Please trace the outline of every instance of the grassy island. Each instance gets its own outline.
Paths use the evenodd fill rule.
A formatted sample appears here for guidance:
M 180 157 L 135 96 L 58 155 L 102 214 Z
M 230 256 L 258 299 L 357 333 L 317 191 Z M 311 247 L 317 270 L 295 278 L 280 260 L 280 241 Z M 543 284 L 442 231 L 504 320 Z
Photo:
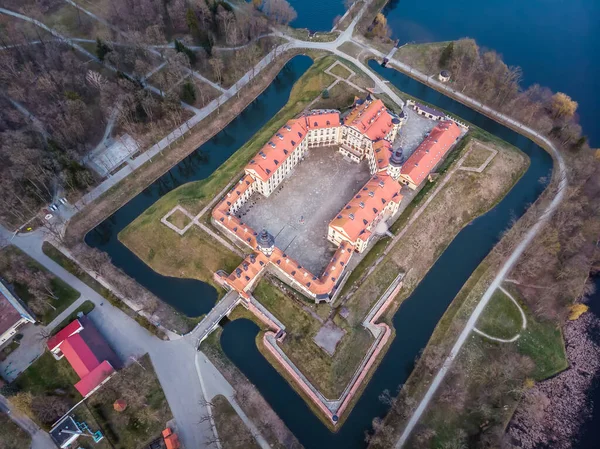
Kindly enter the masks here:
M 404 286 L 384 317 L 388 325 L 401 302 L 407 298 L 460 230 L 474 219 L 494 206 L 512 187 L 528 167 L 529 159 L 517 149 L 471 125 L 469 132 L 436 172 L 440 174 L 433 183 L 426 183 L 391 228 L 395 237 L 379 240 L 364 257 L 333 304 L 316 305 L 280 282 L 267 277 L 260 281 L 253 294 L 286 327 L 287 337 L 279 347 L 326 398 L 336 399 L 346 387 L 373 342 L 373 336 L 361 325 L 367 313 L 399 273 L 405 273 Z M 231 271 L 241 262 L 243 251 L 225 246 L 219 239 L 230 240 L 212 226 L 209 219 L 211 201 L 238 179 L 245 165 L 284 123 L 307 108 L 336 107 L 342 110 L 352 103 L 355 92 L 340 81 L 328 90 L 329 98 L 324 98 L 323 91 L 339 78 L 346 79 L 351 69 L 358 75 L 350 78 L 358 88 L 371 87 L 372 83 L 351 64 L 336 65 L 337 58 L 329 56 L 318 59 L 296 84 L 285 107 L 207 179 L 184 185 L 162 197 L 119 234 L 119 239 L 151 267 L 162 274 L 211 282 L 216 270 Z M 161 218 L 179 204 L 192 214 L 207 210 L 183 236 L 161 223 Z M 343 334 L 333 354 L 329 354 L 312 339 L 326 323 L 333 323 Z M 281 367 L 272 360 L 262 344 L 262 331 L 257 339 L 258 348 L 285 377 Z M 188 217 L 173 216 L 168 221 L 180 228 L 190 223 Z M 384 354 L 385 349 L 369 372 L 370 378 Z M 235 312 L 232 317 L 249 317 L 249 313 Z M 210 345 L 218 344 L 218 340 L 210 339 Z M 390 106 L 390 100 L 383 96 L 384 102 Z

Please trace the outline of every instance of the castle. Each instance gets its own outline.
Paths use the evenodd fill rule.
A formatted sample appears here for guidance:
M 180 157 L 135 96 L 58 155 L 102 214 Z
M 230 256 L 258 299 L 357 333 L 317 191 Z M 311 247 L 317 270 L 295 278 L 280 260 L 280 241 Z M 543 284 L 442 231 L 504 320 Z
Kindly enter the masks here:
M 368 96 L 363 100 L 357 100 L 351 112 L 342 120 L 338 110 L 313 110 L 295 119 L 289 120 L 258 153 L 245 168 L 245 175 L 212 211 L 213 223 L 227 234 L 255 251 L 244 260 L 241 265 L 228 276 L 218 274 L 214 277 L 220 284 L 237 291 L 246 299 L 263 270 L 269 267 L 300 291 L 318 302 L 331 300 L 342 279 L 342 275 L 354 251 L 363 252 L 368 246 L 376 226 L 396 213 L 403 197 L 400 193 L 403 184 L 413 189 L 417 188 L 460 136 L 460 128 L 453 121 L 443 121 L 437 126 L 410 158 L 404 162 L 401 148 L 393 152 L 392 144 L 405 120 L 403 112 L 399 117 L 388 110 L 382 101 Z M 338 247 L 323 274 L 318 277 L 303 267 L 277 247 L 271 234 L 264 230 L 259 234 L 235 215 L 254 192 L 258 192 L 267 198 L 303 158 L 308 148 L 337 145 L 340 153 L 357 163 L 367 159 L 371 177 L 363 187 L 329 224 L 327 238 Z

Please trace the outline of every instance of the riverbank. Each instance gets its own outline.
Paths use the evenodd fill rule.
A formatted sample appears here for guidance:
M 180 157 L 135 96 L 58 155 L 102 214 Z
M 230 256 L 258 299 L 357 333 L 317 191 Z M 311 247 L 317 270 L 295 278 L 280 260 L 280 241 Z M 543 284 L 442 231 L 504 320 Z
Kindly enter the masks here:
M 566 347 L 570 368 L 547 381 L 536 384 L 525 392 L 521 403 L 518 408 L 507 429 L 507 437 L 510 444 L 523 449 L 534 449 L 540 447 L 550 447 L 554 449 L 569 449 L 577 446 L 576 442 L 581 434 L 581 429 L 590 418 L 593 405 L 598 405 L 590 402 L 589 396 L 595 383 L 600 375 L 600 345 L 598 339 L 600 332 L 600 318 L 593 312 L 588 312 L 576 320 L 568 323 L 564 329 Z

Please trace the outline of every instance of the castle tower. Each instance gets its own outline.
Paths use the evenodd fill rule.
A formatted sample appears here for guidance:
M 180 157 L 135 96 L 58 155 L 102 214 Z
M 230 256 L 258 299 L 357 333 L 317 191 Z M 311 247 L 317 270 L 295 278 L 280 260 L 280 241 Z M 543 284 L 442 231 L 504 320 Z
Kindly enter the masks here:
M 399 178 L 403 160 L 403 154 L 402 149 L 400 147 L 394 150 L 389 160 L 389 164 L 387 169 L 387 173 L 395 180 Z
M 257 241 L 258 249 L 262 252 L 267 256 L 269 256 L 273 253 L 275 246 L 275 239 L 267 230 L 263 228 L 263 229 L 257 237 Z

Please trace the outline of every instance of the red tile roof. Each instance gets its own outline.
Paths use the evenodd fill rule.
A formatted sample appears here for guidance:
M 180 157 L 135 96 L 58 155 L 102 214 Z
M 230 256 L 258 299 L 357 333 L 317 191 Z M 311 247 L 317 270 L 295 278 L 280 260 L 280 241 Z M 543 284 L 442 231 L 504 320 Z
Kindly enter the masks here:
M 80 378 L 84 378 L 100 364 L 100 362 L 96 357 L 90 348 L 79 334 L 76 334 L 69 337 L 61 344 L 60 349 Z
M 392 144 L 388 141 L 382 138 L 373 144 L 373 148 L 375 160 L 378 171 L 386 168 L 389 164 L 389 160 L 392 154 Z
M 85 398 L 104 382 L 107 378 L 111 376 L 115 371 L 110 362 L 106 361 L 106 360 L 99 364 L 86 376 L 82 378 L 79 382 L 75 384 L 75 387 L 81 395 Z
M 339 112 L 335 111 L 335 112 L 326 110 L 328 111 L 312 111 L 307 115 L 303 116 L 306 120 L 306 127 L 308 130 L 315 129 L 336 127 L 340 127 L 340 116 Z
M 82 330 L 83 328 L 79 320 L 76 319 L 65 327 L 55 335 L 50 338 L 47 343 L 47 346 L 50 351 L 52 351 L 70 336 Z
M 306 121 L 302 118 L 288 121 L 271 139 L 259 152 L 255 157 L 246 167 L 246 172 L 250 172 L 255 173 L 257 177 L 266 182 L 275 172 L 279 167 L 292 153 L 305 137 L 307 131 L 306 126 Z
M 93 391 L 116 370 L 113 368 L 121 363 L 92 323 L 87 317 L 83 316 L 81 319 L 73 321 L 56 335 L 48 341 L 48 348 L 65 357 L 81 380 L 74 387 L 85 397 Z
M 401 202 L 402 196 L 400 193 L 401 187 L 399 183 L 388 175 L 384 173 L 379 173 L 370 178 L 365 185 L 330 223 L 330 226 L 339 231 L 349 239 L 354 242 L 360 237 L 364 242 L 367 236 L 367 229 L 374 221 L 390 201 Z
M 438 163 L 446 154 L 461 135 L 461 129 L 452 121 L 442 121 L 431 131 L 429 135 L 419 146 L 403 165 L 401 171 L 401 176 L 408 178 L 417 186 L 421 184 Z
M 393 126 L 393 116 L 387 110 L 383 102 L 379 99 L 372 101 L 365 100 L 362 104 L 357 105 L 344 120 L 344 124 L 353 128 L 365 135 L 372 141 L 384 138 L 391 130 Z

